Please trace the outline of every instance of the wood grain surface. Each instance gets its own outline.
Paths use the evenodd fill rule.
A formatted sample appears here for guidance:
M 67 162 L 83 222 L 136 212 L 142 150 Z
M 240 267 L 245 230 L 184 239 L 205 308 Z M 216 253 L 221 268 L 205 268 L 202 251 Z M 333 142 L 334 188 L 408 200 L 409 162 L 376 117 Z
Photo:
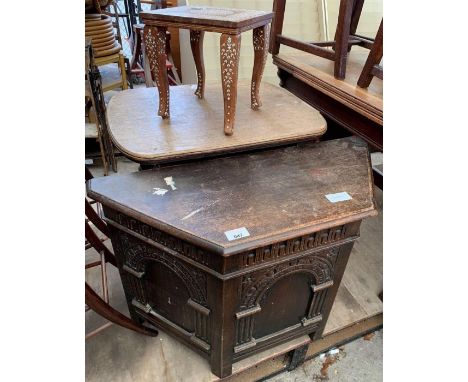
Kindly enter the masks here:
M 276 145 L 314 139 L 324 134 L 326 130 L 326 122 L 319 112 L 282 88 L 266 83 L 262 85 L 260 93 L 263 103 L 261 110 L 251 110 L 251 85 L 249 81 L 239 81 L 238 88 L 236 122 L 236 132 L 232 137 L 225 136 L 222 128 L 224 120 L 222 90 L 220 85 L 206 85 L 204 99 L 199 99 L 193 95 L 197 85 L 186 85 L 171 87 L 171 118 L 164 120 L 157 115 L 159 103 L 156 88 L 141 88 L 124 91 L 112 97 L 107 109 L 111 135 L 115 144 L 124 155 L 140 163 L 156 163 L 217 153 L 227 153 L 270 145 Z
M 86 342 L 86 380 L 90 382 L 112 379 L 126 381 L 150 379 L 157 381 L 169 380 L 178 382 L 199 381 L 219 381 L 220 379 L 211 373 L 208 361 L 192 350 L 164 332 L 160 330 L 160 338 L 156 339 L 141 336 L 118 326 L 114 326 Z M 361 238 L 355 243 L 324 332 L 324 340 L 315 341 L 311 344 L 307 355 L 316 355 L 340 344 L 348 339 L 366 333 L 365 329 L 359 329 L 361 325 L 371 321 L 376 317 L 381 317 L 384 305 L 375 300 L 377 295 L 382 288 L 382 210 L 379 206 L 379 215 L 364 220 L 361 226 Z M 305 341 L 309 336 L 304 336 L 247 358 L 233 364 L 233 374 L 228 380 L 234 382 L 258 380 L 284 367 L 282 362 L 275 368 L 269 366 L 271 357 L 281 361 L 284 357 L 277 357 L 283 352 L 302 345 L 301 338 Z M 118 272 L 112 268 L 108 278 L 115 305 L 125 309 L 126 302 Z M 87 279 L 93 286 L 98 287 L 101 281 L 99 271 L 95 268 L 86 270 Z M 86 315 L 87 330 L 96 326 L 97 317 L 91 312 Z M 383 193 L 376 189 L 376 199 L 379 204 Z M 107 362 L 98 362 L 103 353 Z M 119 172 L 128 171 L 121 165 Z M 87 254 L 88 261 L 95 258 Z M 354 332 L 349 334 L 351 328 Z
M 383 81 L 377 78 L 375 78 L 367 89 L 360 88 L 357 84 L 358 79 L 368 55 L 369 51 L 359 47 L 354 47 L 348 55 L 346 77 L 344 80 L 337 80 L 334 76 L 334 66 L 333 62 L 313 55 L 308 53 L 290 49 L 283 47 L 281 53 L 273 57 L 273 63 L 291 73 L 295 77 L 318 89 L 326 94 L 379 124 L 383 124 Z
M 272 21 L 273 13 L 269 12 L 254 10 L 223 8 L 200 6 L 181 6 L 144 12 L 140 12 L 140 16 L 145 23 L 156 21 L 171 22 L 192 25 L 201 25 L 224 28 L 244 28 L 249 25 L 253 25 L 262 22 L 266 23 Z
M 104 204 L 166 232 L 225 256 L 268 243 L 291 238 L 299 235 L 365 218 L 376 214 L 373 192 L 373 184 L 368 150 L 366 144 L 358 138 L 351 137 L 317 144 L 309 143 L 299 147 L 291 147 L 185 164 L 181 166 L 172 166 L 114 177 L 92 179 L 88 184 L 88 195 Z M 227 240 L 225 232 L 245 226 L 251 236 L 232 241 Z M 332 204 L 324 195 L 346 191 L 353 199 Z M 168 190 L 164 195 L 156 194 L 157 189 Z M 168 177 L 172 177 L 174 190 L 168 183 Z

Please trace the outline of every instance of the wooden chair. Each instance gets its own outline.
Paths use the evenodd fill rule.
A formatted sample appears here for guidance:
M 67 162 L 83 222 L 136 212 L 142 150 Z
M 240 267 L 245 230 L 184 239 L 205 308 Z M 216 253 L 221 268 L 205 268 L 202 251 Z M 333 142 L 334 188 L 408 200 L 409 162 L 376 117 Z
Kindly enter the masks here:
M 100 266 L 103 293 L 103 297 L 99 296 L 85 280 L 85 295 L 86 311 L 91 309 L 109 321 L 109 322 L 94 330 L 86 335 L 86 339 L 90 338 L 108 327 L 113 323 L 142 334 L 152 336 L 158 336 L 157 330 L 137 324 L 132 320 L 110 306 L 107 282 L 107 262 L 117 267 L 115 256 L 106 246 L 103 242 L 108 239 L 109 232 L 106 224 L 92 206 L 91 204 L 99 204 L 95 202 L 90 202 L 85 197 L 85 236 L 86 240 L 85 249 L 93 248 L 100 254 L 100 260 L 86 264 L 84 269 L 87 269 Z M 92 175 L 86 167 L 85 180 L 91 179 Z M 103 239 L 99 237 L 96 231 L 100 231 L 104 236 Z M 95 227 L 92 229 L 91 223 Z
M 279 52 L 280 44 L 286 45 L 324 58 L 329 60 L 334 61 L 334 76 L 338 79 L 344 79 L 346 72 L 346 63 L 348 53 L 353 45 L 357 45 L 369 49 L 373 47 L 373 40 L 356 34 L 357 28 L 362 11 L 364 0 L 340 0 L 340 6 L 337 27 L 334 41 L 314 42 L 305 42 L 282 35 L 282 31 L 286 0 L 274 0 L 273 9 L 275 13 L 272 25 L 272 29 L 270 37 L 270 53 L 276 56 Z M 330 46 L 333 49 L 325 49 Z
M 129 42 L 133 52 L 132 58 L 130 62 L 130 72 L 137 75 L 144 73 L 146 86 L 151 87 L 155 87 L 155 82 L 149 66 L 149 62 L 145 52 L 145 45 L 143 37 L 143 32 L 144 24 L 134 24 L 133 29 L 132 38 Z M 180 85 L 181 83 L 180 77 L 177 72 L 177 68 L 175 67 L 170 48 L 170 32 L 166 31 L 166 54 L 167 58 L 166 63 L 166 67 L 168 74 L 169 85 Z M 141 4 L 149 4 L 151 10 L 160 9 L 171 7 L 173 3 L 171 1 L 163 0 L 142 0 L 138 2 L 138 8 L 141 12 Z
M 123 18 L 128 19 L 128 15 L 120 12 L 116 1 L 112 0 L 108 3 L 105 11 L 103 13 L 108 15 L 112 17 L 113 21 L 113 25 L 116 31 L 116 39 L 123 48 L 123 40 L 122 33 L 120 25 L 120 19 Z M 122 67 L 121 61 L 120 63 L 121 58 L 119 56 L 119 68 L 122 73 L 123 69 L 126 73 L 125 74 L 126 77 L 125 80 L 130 88 L 134 88 L 130 76 L 131 73 L 130 68 L 130 60 L 121 52 L 120 52 L 124 62 Z M 130 36 L 132 30 L 128 30 L 126 35 Z M 122 89 L 126 89 L 123 86 L 122 84 Z M 127 25 L 129 22 L 127 19 Z
M 133 39 L 132 43 L 133 47 L 133 55 L 130 64 L 131 73 L 138 75 L 143 73 L 145 78 L 146 87 L 154 87 L 155 85 L 154 75 L 151 73 L 149 61 L 145 51 L 145 45 L 143 35 L 144 24 L 136 24 L 134 27 Z M 170 34 L 166 33 L 166 54 L 168 58 L 166 61 L 166 68 L 168 75 L 169 84 L 174 86 L 181 84 L 181 82 L 174 64 L 170 61 L 172 58 L 170 51 Z
M 121 49 L 122 45 L 122 41 L 118 19 L 119 19 L 117 8 L 113 0 L 109 0 L 104 7 L 100 5 L 99 1 L 93 0 L 94 6 L 92 12 L 108 17 L 112 26 L 116 31 L 114 34 L 115 40 L 118 44 L 111 49 L 107 50 L 102 48 L 100 50 L 96 44 L 96 53 L 94 59 L 95 65 L 99 67 L 113 63 L 117 64 L 120 72 L 120 79 L 103 87 L 104 92 L 120 87 L 124 90 L 128 88 L 127 75 L 127 67 L 125 61 L 125 57 Z M 87 36 L 92 35 L 92 31 L 86 31 Z M 102 40 L 94 34 L 93 36 L 97 39 Z M 90 26 L 90 28 L 97 28 L 94 26 Z M 104 43 L 108 41 L 107 37 Z M 111 34 L 108 38 L 112 38 Z M 91 24 L 94 21 L 90 21 Z
M 368 57 L 362 71 L 357 83 L 359 87 L 366 88 L 369 86 L 374 76 L 379 78 L 379 79 L 383 80 L 383 67 L 379 64 L 383 56 L 383 19 L 382 19 L 376 36 L 374 42 L 373 46 L 369 53 Z
M 90 102 L 95 114 L 94 120 L 85 124 L 85 137 L 90 138 L 94 138 L 98 140 L 104 169 L 104 175 L 108 174 L 109 165 L 115 173 L 117 171 L 117 164 L 114 153 L 114 148 L 109 134 L 108 127 L 106 109 L 103 92 L 101 77 L 94 58 L 92 46 L 88 38 L 85 43 L 85 102 Z

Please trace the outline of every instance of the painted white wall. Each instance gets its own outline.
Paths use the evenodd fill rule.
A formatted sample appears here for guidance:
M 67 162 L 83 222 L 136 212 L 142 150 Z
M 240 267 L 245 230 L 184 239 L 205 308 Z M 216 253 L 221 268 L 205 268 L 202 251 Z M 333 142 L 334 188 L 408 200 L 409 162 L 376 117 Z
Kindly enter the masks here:
M 305 41 L 323 41 L 329 39 L 333 39 L 336 27 L 340 0 L 287 0 L 283 28 L 283 35 Z M 206 76 L 206 83 L 220 83 L 219 34 L 206 32 L 204 40 L 204 57 Z M 201 5 L 232 8 L 254 9 L 272 11 L 273 0 L 179 0 L 179 5 Z M 377 31 L 382 15 L 382 0 L 366 0 L 358 28 L 358 34 L 374 37 Z M 188 84 L 196 83 L 196 75 L 195 66 L 191 51 L 188 30 L 180 30 L 180 42 L 183 83 Z M 239 70 L 239 80 L 250 80 L 253 66 L 253 57 L 252 30 L 242 34 Z M 269 54 L 266 65 L 263 80 L 278 85 L 277 68 L 273 64 Z M 287 51 L 288 47 L 282 47 L 281 51 Z
M 357 30 L 357 34 L 369 37 L 374 38 L 378 30 L 383 13 L 383 0 L 365 0 Z M 333 39 L 337 24 L 339 7 L 340 0 L 326 0 L 327 4 L 330 39 Z
M 319 16 L 318 0 L 287 0 L 287 5 L 283 30 L 287 36 L 310 41 L 321 39 Z M 204 39 L 204 57 L 206 76 L 206 83 L 220 83 L 221 79 L 220 72 L 219 43 L 220 34 L 206 32 Z M 272 11 L 273 0 L 195 0 L 187 2 L 191 5 L 201 5 L 232 8 L 250 9 Z M 180 41 L 183 82 L 187 84 L 196 83 L 196 71 L 190 47 L 189 30 L 180 30 Z M 252 39 L 252 31 L 247 31 L 242 34 L 239 68 L 239 80 L 250 80 L 252 74 L 254 54 Z M 272 62 L 271 56 L 269 54 L 264 73 L 263 80 L 278 85 L 277 69 Z

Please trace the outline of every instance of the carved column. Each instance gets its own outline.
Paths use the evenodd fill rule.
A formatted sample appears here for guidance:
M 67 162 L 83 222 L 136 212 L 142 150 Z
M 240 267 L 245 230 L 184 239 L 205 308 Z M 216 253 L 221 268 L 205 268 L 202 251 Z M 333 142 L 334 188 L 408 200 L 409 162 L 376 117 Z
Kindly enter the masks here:
M 323 304 L 326 299 L 327 291 L 333 285 L 333 281 L 331 280 L 318 285 L 311 285 L 312 293 L 312 298 L 309 306 L 307 315 L 301 321 L 303 326 L 306 326 L 320 322 L 322 319 L 321 311 L 322 311 Z
M 250 308 L 241 311 L 236 313 L 236 345 L 234 348 L 234 353 L 238 353 L 256 345 L 256 341 L 253 337 L 253 332 L 255 321 L 255 315 L 261 311 L 261 307 L 257 304 Z
M 210 309 L 207 308 L 191 298 L 186 303 L 193 309 L 194 325 L 195 331 L 190 340 L 208 352 L 211 348 L 208 342 L 210 341 L 210 334 L 209 321 Z

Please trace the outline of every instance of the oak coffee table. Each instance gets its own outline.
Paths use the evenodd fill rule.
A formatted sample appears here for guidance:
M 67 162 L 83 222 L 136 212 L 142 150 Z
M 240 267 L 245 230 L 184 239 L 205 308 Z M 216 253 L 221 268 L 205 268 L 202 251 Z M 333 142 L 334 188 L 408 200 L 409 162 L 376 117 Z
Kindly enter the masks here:
M 87 185 L 88 196 L 102 203 L 131 317 L 138 322 L 147 321 L 166 331 L 209 360 L 212 372 L 221 378 L 232 373 L 232 363 L 308 333 L 313 341 L 321 338 L 354 243 L 359 237 L 359 229 L 362 219 L 377 214 L 373 193 L 373 183 L 368 149 L 364 141 L 352 137 L 317 143 L 307 143 L 302 145 L 164 167 L 130 174 L 90 179 Z
M 221 33 L 220 42 L 221 73 L 224 104 L 224 131 L 226 135 L 232 135 L 234 126 L 236 111 L 238 68 L 241 39 L 241 33 L 253 29 L 254 63 L 251 85 L 251 108 L 257 110 L 262 104 L 259 98 L 259 88 L 268 52 L 269 26 L 273 16 L 272 12 L 238 9 L 208 7 L 204 6 L 180 6 L 139 13 L 142 21 L 145 25 L 144 34 L 147 55 L 149 59 L 151 70 L 155 77 L 160 99 L 158 115 L 164 118 L 170 118 L 169 93 L 169 87 L 166 69 L 166 32 L 168 27 L 190 29 L 190 41 L 197 72 L 197 88 L 194 94 L 200 98 L 204 98 L 205 72 L 203 58 L 203 40 L 205 31 Z

